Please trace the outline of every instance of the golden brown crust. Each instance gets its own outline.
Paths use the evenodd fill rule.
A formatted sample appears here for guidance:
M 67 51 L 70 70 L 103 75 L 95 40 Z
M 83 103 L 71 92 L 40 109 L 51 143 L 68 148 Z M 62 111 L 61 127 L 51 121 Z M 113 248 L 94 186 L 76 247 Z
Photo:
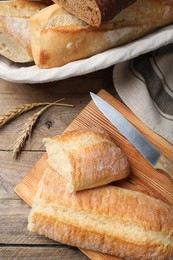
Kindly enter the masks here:
M 97 131 L 91 130 L 80 130 L 68 132 L 56 138 L 51 139 L 47 139 L 45 145 L 47 149 L 48 157 L 48 163 L 68 181 L 69 192 L 91 188 L 107 184 L 111 182 L 125 178 L 129 175 L 129 165 L 126 157 L 121 150 L 110 137 L 107 133 L 101 133 Z
M 47 5 L 42 3 L 30 2 L 21 1 L 17 0 L 19 1 L 0 2 L 0 55 L 4 56 L 9 59 L 15 62 L 28 62 L 33 61 L 33 57 L 32 52 L 30 39 L 29 18 L 34 14 L 39 11 Z
M 132 221 L 137 224 L 144 226 L 148 230 L 167 232 L 172 236 L 173 234 L 173 228 L 172 223 L 173 219 L 173 215 L 171 215 L 173 208 L 169 206 L 161 201 L 151 197 L 138 192 L 125 189 L 109 185 L 89 190 L 75 192 L 71 194 L 66 190 L 65 183 L 64 179 L 58 174 L 56 178 L 56 172 L 49 167 L 45 172 L 43 180 L 43 185 L 40 196 L 40 199 L 44 201 L 44 200 L 50 203 L 57 203 L 57 205 L 63 205 L 68 208 L 69 207 L 73 207 L 77 210 L 84 210 L 90 213 L 98 213 L 102 215 L 108 216 L 112 218 L 116 215 L 116 218 L 126 222 Z M 163 213 L 164 218 L 161 217 Z
M 21 0 L 16 0 L 14 1 L 0 2 L 0 15 L 12 17 L 25 18 L 29 18 L 34 14 L 45 7 L 47 6 L 43 3 L 41 2 L 27 1 Z
M 106 186 L 74 193 L 70 194 L 65 190 L 65 184 L 63 178 L 48 167 L 41 182 L 40 187 L 34 202 L 33 208 L 29 217 L 29 230 L 67 244 L 77 246 L 83 248 L 102 252 L 119 256 L 125 259 L 145 259 L 152 260 L 157 259 L 164 260 L 173 258 L 173 208 L 161 201 L 150 197 L 144 194 L 112 186 Z
M 32 48 L 35 62 L 39 68 L 49 68 L 61 66 L 73 61 L 86 58 L 114 47 L 128 43 L 140 37 L 157 28 L 173 22 L 173 6 L 172 2 L 168 0 L 164 1 L 152 0 L 138 0 L 118 14 L 114 19 L 98 28 L 93 27 L 88 25 L 69 13 L 58 5 L 52 5 L 46 8 L 38 14 L 33 16 L 30 23 L 31 27 L 31 34 Z

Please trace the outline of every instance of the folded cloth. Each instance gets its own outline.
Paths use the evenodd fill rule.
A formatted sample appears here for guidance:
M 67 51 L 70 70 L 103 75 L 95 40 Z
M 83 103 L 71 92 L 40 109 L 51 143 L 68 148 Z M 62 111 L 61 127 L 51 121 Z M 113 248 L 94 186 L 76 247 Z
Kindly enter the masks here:
M 120 97 L 125 104 L 149 127 L 158 134 L 162 136 L 170 142 L 173 143 L 173 43 L 172 43 L 146 54 L 140 56 L 129 61 L 124 62 L 114 66 L 113 75 L 113 80 L 115 88 Z

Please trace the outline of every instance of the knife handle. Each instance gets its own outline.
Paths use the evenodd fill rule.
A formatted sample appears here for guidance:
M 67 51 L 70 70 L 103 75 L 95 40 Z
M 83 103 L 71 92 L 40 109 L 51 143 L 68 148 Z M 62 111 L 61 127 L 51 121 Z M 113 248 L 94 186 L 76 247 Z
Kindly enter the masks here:
M 161 155 L 158 161 L 155 166 L 155 168 L 164 173 L 173 181 L 173 164 L 166 156 L 162 155 Z

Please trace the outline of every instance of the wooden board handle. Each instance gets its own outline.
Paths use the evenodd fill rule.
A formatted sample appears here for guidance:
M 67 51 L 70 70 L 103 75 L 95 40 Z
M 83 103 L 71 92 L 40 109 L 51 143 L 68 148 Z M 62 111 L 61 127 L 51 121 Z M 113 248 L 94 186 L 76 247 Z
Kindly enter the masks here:
M 161 155 L 155 167 L 160 171 L 166 174 L 171 180 L 172 182 L 173 180 L 173 164 L 166 156 L 162 155 Z

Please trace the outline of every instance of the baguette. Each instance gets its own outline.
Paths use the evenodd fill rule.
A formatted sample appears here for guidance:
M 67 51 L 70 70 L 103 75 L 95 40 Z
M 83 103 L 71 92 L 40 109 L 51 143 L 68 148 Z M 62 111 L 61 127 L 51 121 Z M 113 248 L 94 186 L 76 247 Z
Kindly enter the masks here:
M 123 0 L 125 1 L 119 0 L 92 0 L 88 1 L 82 0 L 54 0 L 54 2 L 60 5 L 65 9 L 80 19 L 84 21 L 92 26 L 100 26 L 101 24 L 106 22 L 110 20 L 114 17 L 120 12 L 128 6 L 136 1 L 137 0 Z
M 173 207 L 168 205 L 163 202 L 142 193 L 108 185 L 88 190 L 76 192 L 71 194 L 66 191 L 65 186 L 64 179 L 50 168 L 47 168 L 40 183 L 38 191 L 33 203 L 33 207 L 29 215 L 28 222 L 28 229 L 33 232 L 46 236 L 59 242 L 82 248 L 118 256 L 123 259 L 144 260 L 164 260 L 173 258 Z
M 29 20 L 30 16 L 31 16 L 42 9 L 47 6 L 42 3 L 31 2 L 17 1 L 12 1 L 10 2 L 0 2 L 0 55 L 1 55 L 15 62 L 19 62 L 23 63 L 33 61 L 33 57 L 32 53 L 30 37 Z
M 56 4 L 45 8 L 31 17 L 30 21 L 31 37 L 32 51 L 36 65 L 41 68 L 49 68 L 61 66 L 73 61 L 89 57 L 96 54 L 114 47 L 122 45 L 136 39 L 157 28 L 173 22 L 173 3 L 169 0 L 162 1 L 154 0 L 137 0 L 136 2 L 125 9 L 109 22 L 97 28 L 92 27 L 68 12 Z
M 48 161 L 49 165 L 66 179 L 68 184 L 67 188 L 69 192 L 91 188 L 107 184 L 111 182 L 125 178 L 129 175 L 129 165 L 126 157 L 121 150 L 110 137 L 107 133 L 90 130 L 80 130 L 68 132 L 56 138 L 49 138 L 45 139 L 45 144 L 48 156 Z

